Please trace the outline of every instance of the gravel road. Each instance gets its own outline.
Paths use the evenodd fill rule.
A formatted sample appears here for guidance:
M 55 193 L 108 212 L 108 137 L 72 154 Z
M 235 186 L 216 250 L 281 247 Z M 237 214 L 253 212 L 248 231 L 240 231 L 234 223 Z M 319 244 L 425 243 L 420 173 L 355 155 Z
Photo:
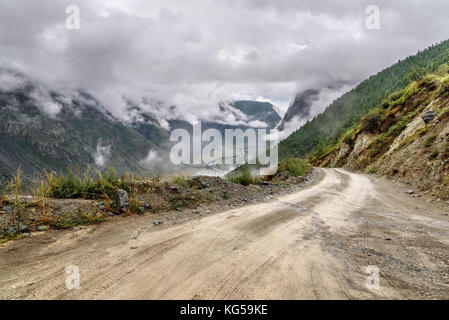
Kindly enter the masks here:
M 321 171 L 321 178 L 303 190 L 265 202 L 231 210 L 174 226 L 154 228 L 151 217 L 136 217 L 70 231 L 50 231 L 0 246 L 0 299 L 418 299 L 449 298 L 449 225 L 448 208 L 405 194 L 404 190 L 385 179 L 351 173 L 341 169 L 316 169 Z M 78 266 L 80 273 L 80 290 L 67 290 L 65 268 L 70 265 Z M 367 266 L 379 271 L 379 286 L 367 288 Z

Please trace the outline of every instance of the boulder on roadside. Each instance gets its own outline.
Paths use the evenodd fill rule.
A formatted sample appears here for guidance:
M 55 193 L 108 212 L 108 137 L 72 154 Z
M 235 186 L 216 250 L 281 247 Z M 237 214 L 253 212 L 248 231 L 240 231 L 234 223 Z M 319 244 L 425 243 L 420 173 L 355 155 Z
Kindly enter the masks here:
M 437 114 L 436 112 L 432 110 L 427 110 L 429 111 L 425 111 L 421 116 L 422 120 L 426 123 L 428 123 L 434 120 Z
M 123 213 L 128 211 L 130 206 L 128 192 L 122 189 L 120 189 L 116 191 L 115 198 L 115 203 L 120 213 Z

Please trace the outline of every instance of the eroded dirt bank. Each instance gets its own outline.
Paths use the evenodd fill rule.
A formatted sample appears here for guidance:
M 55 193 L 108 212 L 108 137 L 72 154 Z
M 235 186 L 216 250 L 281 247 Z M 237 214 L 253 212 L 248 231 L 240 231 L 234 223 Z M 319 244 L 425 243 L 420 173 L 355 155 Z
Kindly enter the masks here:
M 52 231 L 16 242 L 7 243 L 0 247 L 0 298 L 8 299 L 250 299 L 366 299 L 449 298 L 449 220 L 447 207 L 426 202 L 420 198 L 413 198 L 405 194 L 402 189 L 383 179 L 378 180 L 339 169 L 321 169 L 325 176 L 313 185 L 297 192 L 264 202 L 230 210 L 211 216 L 158 230 L 154 228 L 152 217 L 137 217 L 89 227 L 75 231 Z M 80 290 L 67 291 L 65 268 L 70 265 L 78 265 L 81 275 Z M 368 275 L 365 270 L 371 264 L 380 269 L 380 289 L 368 290 L 364 284 Z

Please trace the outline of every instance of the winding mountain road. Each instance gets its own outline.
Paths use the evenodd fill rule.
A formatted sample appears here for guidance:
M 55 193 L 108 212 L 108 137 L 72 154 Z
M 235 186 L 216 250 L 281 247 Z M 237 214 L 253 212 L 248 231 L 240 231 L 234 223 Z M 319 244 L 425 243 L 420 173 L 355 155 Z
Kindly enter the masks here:
M 116 223 L 106 223 L 75 231 L 51 231 L 0 246 L 0 299 L 372 299 L 449 298 L 449 226 L 448 209 L 405 194 L 403 190 L 384 179 L 378 179 L 337 169 L 316 169 L 321 171 L 321 178 L 312 185 L 298 192 L 265 202 L 231 210 L 182 224 L 161 229 L 154 228 L 151 217 L 122 219 Z M 65 268 L 70 265 L 76 265 L 80 271 L 80 290 L 67 290 Z M 379 269 L 379 287 L 367 288 L 368 265 Z

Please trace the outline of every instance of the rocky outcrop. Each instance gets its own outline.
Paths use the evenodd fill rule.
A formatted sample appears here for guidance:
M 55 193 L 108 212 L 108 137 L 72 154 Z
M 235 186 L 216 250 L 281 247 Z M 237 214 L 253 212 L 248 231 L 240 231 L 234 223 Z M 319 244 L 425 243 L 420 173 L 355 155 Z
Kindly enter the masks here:
M 437 115 L 437 113 L 433 110 L 426 110 L 421 116 L 422 120 L 426 123 L 428 123 L 434 120 Z
M 438 86 L 426 90 L 418 90 L 406 99 L 402 99 L 400 104 L 391 104 L 388 108 L 378 109 L 376 114 L 366 116 L 354 132 L 354 137 L 348 138 L 329 154 L 317 160 L 317 165 L 341 167 L 373 173 L 377 173 L 393 177 L 414 187 L 417 194 L 422 190 L 441 199 L 449 200 L 449 96 L 442 93 Z M 370 119 L 376 122 L 376 130 L 369 134 L 367 124 Z M 348 147 L 347 141 L 351 141 L 354 146 L 351 151 Z M 409 88 L 406 92 L 411 93 L 413 88 Z
M 115 203 L 119 212 L 124 213 L 128 211 L 130 207 L 129 197 L 127 191 L 123 190 L 124 189 L 120 189 L 116 191 L 115 198 Z
M 358 169 L 360 168 L 360 164 L 366 156 L 362 153 L 364 153 L 371 142 L 373 140 L 374 136 L 373 134 L 362 133 L 357 136 L 354 143 L 354 147 L 344 163 L 343 166 L 352 169 Z

